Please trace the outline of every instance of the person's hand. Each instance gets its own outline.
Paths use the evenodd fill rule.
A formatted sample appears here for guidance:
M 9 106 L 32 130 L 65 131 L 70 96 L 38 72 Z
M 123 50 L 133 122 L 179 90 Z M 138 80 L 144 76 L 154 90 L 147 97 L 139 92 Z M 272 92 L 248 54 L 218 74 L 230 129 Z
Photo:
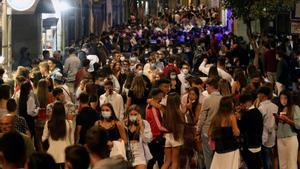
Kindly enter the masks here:
M 138 114 L 137 117 L 137 122 L 140 127 L 143 127 L 143 120 L 140 114 Z
M 287 122 L 285 123 L 289 122 L 290 119 L 285 115 L 280 115 L 279 117 L 278 115 L 278 119 L 283 122 Z

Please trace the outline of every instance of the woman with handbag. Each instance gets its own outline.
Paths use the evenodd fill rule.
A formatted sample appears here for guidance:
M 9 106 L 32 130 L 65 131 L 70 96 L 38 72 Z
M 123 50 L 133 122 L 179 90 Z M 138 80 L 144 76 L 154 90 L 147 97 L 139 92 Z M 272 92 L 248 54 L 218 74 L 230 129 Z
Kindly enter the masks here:
M 132 159 L 128 159 L 128 161 L 130 161 L 132 166 L 136 169 L 146 169 L 147 163 L 152 157 L 148 145 L 148 143 L 150 143 L 152 139 L 152 134 L 151 130 L 150 125 L 147 121 L 142 119 L 140 112 L 140 108 L 136 105 L 131 105 L 128 109 L 128 116 L 125 121 L 125 123 L 127 127 L 128 140 L 129 146 L 128 148 L 130 152 L 131 156 Z
M 234 113 L 234 107 L 233 98 L 230 96 L 225 96 L 221 98 L 218 113 L 213 117 L 209 131 L 209 144 L 212 150 L 216 150 L 215 151 L 213 158 L 210 169 L 239 169 L 240 161 L 240 155 L 238 143 L 236 139 L 240 134 L 240 132 L 237 125 L 237 121 L 236 117 Z
M 50 155 L 52 155 L 55 160 L 56 164 L 57 162 L 58 167 L 63 168 L 65 160 L 65 151 L 64 153 L 65 148 L 73 144 L 74 144 L 74 128 L 71 120 L 66 120 L 66 114 L 64 104 L 61 102 L 56 102 L 53 107 L 52 114 L 50 120 L 46 121 L 43 132 L 42 140 L 43 142 L 47 142 L 49 143 L 49 147 L 47 151 Z
M 279 112 L 278 114 L 274 114 L 275 117 L 278 122 L 277 133 L 277 144 L 279 161 L 280 169 L 297 169 L 298 146 L 299 148 L 297 137 L 297 132 L 300 128 L 300 109 L 298 105 L 293 104 L 291 94 L 286 90 L 282 90 L 279 96 Z

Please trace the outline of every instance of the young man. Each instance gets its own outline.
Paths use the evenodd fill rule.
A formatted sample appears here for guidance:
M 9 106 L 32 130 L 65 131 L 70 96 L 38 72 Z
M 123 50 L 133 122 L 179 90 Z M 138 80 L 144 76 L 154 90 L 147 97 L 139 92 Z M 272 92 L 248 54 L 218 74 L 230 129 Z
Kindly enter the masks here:
M 90 107 L 89 102 L 89 95 L 86 93 L 84 92 L 80 94 L 79 98 L 79 102 L 80 110 L 76 119 L 76 125 L 75 138 L 75 142 L 84 145 L 85 141 L 85 138 L 87 130 L 92 127 L 99 118 L 99 116 L 95 110 Z
M 6 133 L 1 137 L 0 142 L 1 161 L 2 167 L 4 169 L 11 169 L 24 168 L 24 167 L 26 160 L 26 146 L 24 140 L 19 132 L 13 131 L 11 132 Z
M 211 122 L 213 118 L 217 113 L 219 108 L 220 101 L 222 97 L 219 91 L 218 90 L 218 80 L 213 78 L 208 78 L 206 82 L 206 85 L 207 91 L 209 95 L 204 101 L 201 109 L 200 120 L 198 121 L 197 128 L 198 134 L 201 136 L 203 149 L 204 159 L 206 168 L 210 168 L 213 156 L 213 152 L 210 148 L 208 142 L 208 130 L 210 126 Z
M 241 133 L 241 137 L 242 137 L 244 141 L 242 146 L 243 148 L 241 152 L 241 154 L 243 158 L 249 169 L 259 169 L 262 167 L 261 154 L 262 139 L 263 127 L 263 118 L 261 113 L 253 104 L 253 100 L 254 102 L 253 96 L 249 95 L 241 95 L 239 100 L 241 105 L 241 116 L 239 122 L 239 128 Z
M 181 95 L 185 94 L 190 87 L 190 86 L 189 82 L 185 79 L 191 75 L 189 73 L 190 67 L 188 63 L 183 63 L 183 65 L 182 65 L 180 74 L 178 74 L 178 78 L 180 81 L 182 85 L 181 86 Z
M 90 157 L 91 165 L 92 169 L 127 169 L 128 167 L 127 163 L 128 164 L 121 155 L 118 155 L 113 157 L 109 157 L 110 151 L 110 149 L 108 145 L 109 140 L 108 140 L 106 131 L 102 130 L 97 126 L 95 126 L 88 130 L 86 137 L 86 146 L 90 155 Z
M 65 100 L 65 96 L 63 90 L 64 89 L 58 88 L 54 88 L 52 92 L 53 96 L 54 96 L 55 100 L 54 102 L 47 105 L 46 112 L 47 118 L 50 119 L 52 114 L 52 110 L 54 105 L 54 103 L 59 101 L 64 103 L 64 104 L 68 119 L 72 121 L 76 113 L 76 108 L 74 104 L 72 102 Z
M 157 162 L 160 168 L 161 168 L 164 162 L 164 145 L 165 141 L 163 137 L 163 132 L 164 132 L 168 131 L 162 126 L 162 118 L 160 110 L 157 108 L 149 104 L 146 108 L 146 119 L 149 123 L 152 131 L 153 138 L 152 142 L 148 145 L 151 153 L 153 155 L 153 159 L 149 160 L 147 168 L 149 169 L 153 169 L 154 164 Z M 152 102 L 158 105 L 159 105 L 164 95 L 164 92 L 160 89 L 156 88 L 151 91 L 150 95 L 152 99 Z
M 124 118 L 124 104 L 122 96 L 113 90 L 113 82 L 109 80 L 106 80 L 104 83 L 104 85 L 105 93 L 101 95 L 99 99 L 100 105 L 101 106 L 105 103 L 110 103 L 113 107 L 115 113 L 118 119 L 121 120 Z
M 257 97 L 260 103 L 258 107 L 259 110 L 262 114 L 264 127 L 263 125 L 262 144 L 262 155 L 263 165 L 264 169 L 269 169 L 273 168 L 273 159 L 272 161 L 273 153 L 273 148 L 275 144 L 276 135 L 275 126 L 275 118 L 273 114 L 278 112 L 278 108 L 275 104 L 271 102 L 272 92 L 272 90 L 268 87 L 263 86 L 258 89 L 257 93 Z

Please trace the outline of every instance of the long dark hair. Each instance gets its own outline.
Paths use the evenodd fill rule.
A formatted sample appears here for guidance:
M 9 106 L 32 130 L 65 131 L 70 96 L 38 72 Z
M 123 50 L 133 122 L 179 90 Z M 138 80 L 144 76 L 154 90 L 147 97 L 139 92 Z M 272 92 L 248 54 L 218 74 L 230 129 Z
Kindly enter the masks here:
M 173 92 L 169 94 L 167 100 L 166 112 L 164 116 L 164 120 L 166 128 L 171 132 L 172 132 L 175 140 L 177 140 L 180 138 L 180 134 L 183 134 L 179 131 L 183 128 L 181 124 L 183 124 L 182 112 L 180 110 L 180 106 L 181 100 L 180 102 L 180 97 L 177 93 Z
M 212 138 L 216 138 L 215 137 L 218 133 L 217 134 L 217 129 L 221 127 L 222 120 L 229 120 L 230 116 L 233 113 L 234 109 L 234 105 L 233 107 L 234 102 L 233 101 L 233 97 L 231 96 L 225 96 L 221 98 L 218 111 L 216 115 L 213 117 L 210 128 L 211 128 Z
M 43 79 L 42 79 L 38 82 L 37 89 L 37 98 L 41 109 L 42 108 L 46 108 L 46 107 L 48 103 L 48 95 L 49 93 L 48 84 L 47 80 Z
M 66 121 L 65 123 L 66 118 L 66 114 L 64 104 L 61 102 L 56 102 L 53 107 L 51 119 L 48 122 L 48 127 L 50 134 L 51 138 L 54 140 L 64 139 L 66 136 Z
M 284 108 L 287 108 L 287 112 L 286 113 L 288 114 L 286 114 L 289 118 L 293 119 L 293 114 L 294 116 L 292 108 L 294 104 L 293 102 L 291 93 L 287 90 L 284 90 L 280 92 L 279 97 L 279 107 L 278 111 L 280 112 L 284 110 Z M 280 97 L 283 95 L 287 97 L 287 105 L 285 105 L 285 106 L 281 104 L 280 99 Z
M 19 115 L 24 117 L 28 115 L 27 108 L 27 103 L 29 95 L 32 89 L 32 88 L 31 84 L 29 80 L 24 81 L 21 85 L 20 89 L 19 106 Z

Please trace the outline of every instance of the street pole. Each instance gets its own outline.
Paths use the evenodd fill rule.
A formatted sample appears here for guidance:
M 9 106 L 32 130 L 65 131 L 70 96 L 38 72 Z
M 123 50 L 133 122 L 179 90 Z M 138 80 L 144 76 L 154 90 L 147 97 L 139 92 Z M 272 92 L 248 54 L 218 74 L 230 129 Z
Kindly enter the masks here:
M 4 60 L 2 64 L 8 76 L 12 75 L 11 74 L 12 68 L 12 59 L 11 61 L 12 53 L 12 14 L 12 10 L 8 5 L 6 0 L 2 0 L 2 55 L 4 59 Z
M 7 65 L 8 51 L 8 30 L 7 13 L 7 4 L 6 0 L 3 0 L 2 3 L 2 55 L 4 59 L 3 64 L 2 62 L 3 66 L 5 66 Z

